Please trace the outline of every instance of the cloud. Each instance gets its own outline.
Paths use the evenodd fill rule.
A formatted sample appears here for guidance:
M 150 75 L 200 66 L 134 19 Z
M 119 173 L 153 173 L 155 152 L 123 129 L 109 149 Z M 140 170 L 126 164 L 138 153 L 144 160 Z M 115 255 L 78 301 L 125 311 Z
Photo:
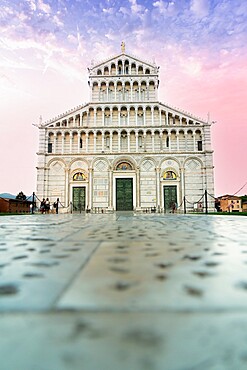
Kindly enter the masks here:
M 115 13 L 115 9 L 112 7 L 110 8 L 103 8 L 103 13 L 110 14 L 114 14 Z
M 30 8 L 32 11 L 36 11 L 37 7 L 36 6 L 35 0 L 27 0 L 28 5 L 29 3 Z
M 52 19 L 55 25 L 59 27 L 63 27 L 64 25 L 63 21 L 59 18 L 59 14 L 55 15 L 54 15 Z
M 129 2 L 131 5 L 131 9 L 132 13 L 138 15 L 138 14 L 143 12 L 145 10 L 145 6 L 144 8 L 143 6 L 138 4 L 137 1 L 138 0 L 129 0 Z
M 192 0 L 191 3 L 191 8 L 190 8 L 193 13 L 194 13 L 196 17 L 201 18 L 202 18 L 208 15 L 209 11 L 209 5 L 210 7 L 209 0 Z
M 165 14 L 166 7 L 164 1 L 160 0 L 161 1 L 157 1 L 153 3 L 153 6 L 159 10 L 160 14 Z
M 50 14 L 51 12 L 51 8 L 49 4 L 43 2 L 43 0 L 38 0 L 37 3 L 37 8 L 47 14 Z

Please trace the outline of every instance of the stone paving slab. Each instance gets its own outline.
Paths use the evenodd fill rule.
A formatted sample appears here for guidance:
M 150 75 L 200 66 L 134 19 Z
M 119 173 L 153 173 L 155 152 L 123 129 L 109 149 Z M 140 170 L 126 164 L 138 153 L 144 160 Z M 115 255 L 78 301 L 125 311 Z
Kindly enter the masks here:
M 0 217 L 0 370 L 99 370 L 226 370 L 241 370 L 247 368 L 247 265 L 246 218 L 233 216 L 175 215 L 117 213 L 113 214 L 49 215 L 37 215 Z
M 239 313 L 214 315 L 210 313 L 173 313 L 169 312 L 147 313 L 106 312 L 98 313 L 80 313 L 63 312 L 46 314 L 10 315 L 0 317 L 0 344 L 1 370 L 99 370 L 227 370 L 247 370 L 247 314 Z

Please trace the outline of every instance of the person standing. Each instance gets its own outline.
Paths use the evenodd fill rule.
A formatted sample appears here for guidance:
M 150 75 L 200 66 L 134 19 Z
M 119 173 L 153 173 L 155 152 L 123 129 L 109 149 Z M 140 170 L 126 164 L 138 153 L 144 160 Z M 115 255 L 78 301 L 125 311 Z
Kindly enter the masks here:
M 45 202 L 45 213 L 49 213 L 50 209 L 50 202 L 48 197 Z
M 59 202 L 59 198 L 57 198 L 56 202 L 54 204 L 56 212 L 56 214 L 58 214 Z

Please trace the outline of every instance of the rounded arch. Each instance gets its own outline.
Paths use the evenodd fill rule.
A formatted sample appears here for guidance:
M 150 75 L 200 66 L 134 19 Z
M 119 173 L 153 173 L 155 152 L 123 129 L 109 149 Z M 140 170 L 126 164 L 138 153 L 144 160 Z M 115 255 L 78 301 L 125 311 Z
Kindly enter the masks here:
M 174 162 L 176 163 L 178 168 L 181 168 L 181 164 L 179 160 L 175 157 L 168 157 L 161 159 L 158 165 L 158 167 L 163 168 L 168 168 L 170 166 L 175 167 L 174 163 L 173 165 L 172 163 Z M 167 162 L 167 166 L 166 167 L 162 166 L 165 162 Z M 169 160 L 171 163 L 172 164 L 169 164 Z
M 113 163 L 113 168 L 115 171 L 117 167 L 120 163 L 124 162 L 127 163 L 131 166 L 132 170 L 135 170 L 137 166 L 136 162 L 133 157 L 127 156 L 120 156 L 122 157 L 118 157 Z
M 54 157 L 56 158 L 52 158 L 49 162 L 48 160 L 47 167 L 51 167 L 54 161 L 54 164 L 58 162 L 59 163 L 65 168 L 66 167 L 66 163 L 64 159 L 63 161 L 63 159 L 59 157 Z
M 88 160 L 84 159 L 86 158 L 78 157 L 80 158 L 76 158 L 72 159 L 70 163 L 69 164 L 70 169 L 74 163 L 77 162 L 83 162 L 85 163 L 87 168 L 89 168 L 89 164 Z
M 82 135 L 82 134 L 86 134 L 86 132 L 83 128 L 82 130 L 79 130 L 79 134 Z
M 173 180 L 177 180 L 179 179 L 179 175 L 178 171 L 174 168 L 172 167 L 168 167 L 162 171 L 162 176 L 163 180 L 167 180 L 168 181 Z
M 95 157 L 92 162 L 92 167 L 94 167 L 95 163 L 100 160 L 101 160 L 107 163 L 108 166 L 110 166 L 110 162 L 109 159 L 100 157 Z
M 157 167 L 157 163 L 153 157 L 146 156 L 142 158 L 140 162 L 140 166 L 147 161 L 152 162 L 154 167 Z
M 93 159 L 92 164 L 92 168 L 96 171 L 102 172 L 103 171 L 107 171 L 109 168 L 110 167 L 110 163 L 108 159 L 100 157 L 97 157 Z
M 204 167 L 204 165 L 203 161 L 199 158 L 195 156 L 191 156 L 187 158 L 186 159 L 184 163 L 184 167 L 186 168 L 188 163 L 192 161 L 199 162 L 200 166 L 203 167 Z
M 49 139 L 50 137 L 55 135 L 56 131 L 49 131 L 48 135 L 47 136 Z
M 109 75 L 109 68 L 106 64 L 104 67 L 104 75 Z
M 75 181 L 86 181 L 88 180 L 88 176 L 85 170 L 79 169 L 73 169 L 75 170 L 71 171 L 70 178 L 70 180 Z

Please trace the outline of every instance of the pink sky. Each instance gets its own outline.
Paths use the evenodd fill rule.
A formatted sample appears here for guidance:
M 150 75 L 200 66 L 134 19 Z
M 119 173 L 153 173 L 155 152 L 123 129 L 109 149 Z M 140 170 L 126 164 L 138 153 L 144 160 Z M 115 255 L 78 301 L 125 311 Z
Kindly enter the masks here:
M 141 1 L 135 0 L 113 1 L 109 0 L 95 1 L 61 1 L 27 0 L 22 2 L 6 0 L 0 19 L 0 150 L 0 193 L 5 192 L 16 194 L 21 190 L 29 196 L 36 188 L 36 171 L 38 140 L 38 129 L 31 124 L 38 123 L 40 114 L 44 121 L 53 117 L 89 100 L 89 91 L 87 83 L 87 70 L 92 60 L 99 61 L 120 52 L 120 44 L 123 39 L 126 43 L 126 52 L 157 63 L 160 67 L 159 101 L 175 106 L 205 119 L 210 111 L 210 119 L 217 122 L 212 126 L 212 145 L 214 152 L 215 178 L 215 194 L 236 193 L 247 181 L 247 167 L 246 152 L 247 130 L 245 109 L 247 98 L 247 82 L 246 63 L 247 57 L 246 4 L 241 2 L 199 0 L 173 1 Z M 247 184 L 239 194 L 247 194 Z

